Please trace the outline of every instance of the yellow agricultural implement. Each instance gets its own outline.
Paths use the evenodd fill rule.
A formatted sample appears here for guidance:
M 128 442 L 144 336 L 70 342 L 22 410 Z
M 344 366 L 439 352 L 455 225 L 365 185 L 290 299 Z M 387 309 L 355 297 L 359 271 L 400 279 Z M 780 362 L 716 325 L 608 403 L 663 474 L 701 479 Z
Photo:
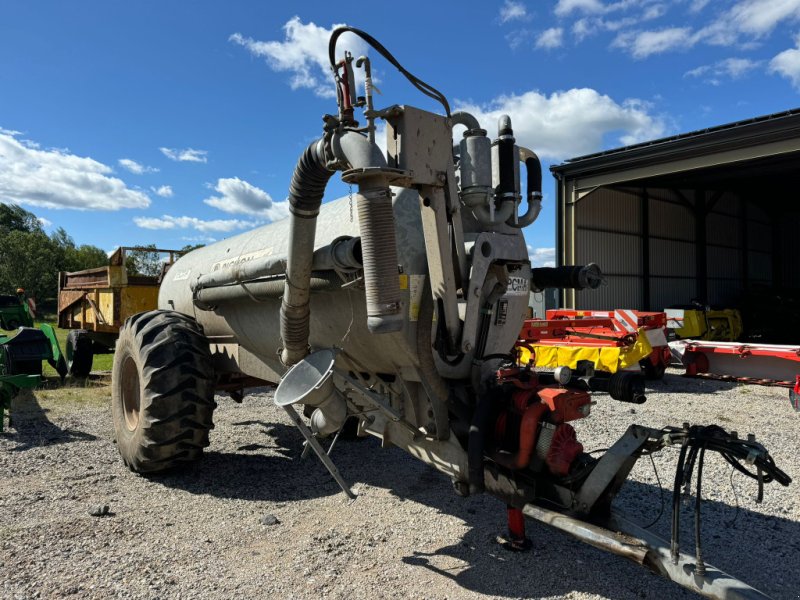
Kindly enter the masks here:
M 69 373 L 75 377 L 87 377 L 91 370 L 94 354 L 113 352 L 120 327 L 129 316 L 156 308 L 159 288 L 163 276 L 172 264 L 183 254 L 179 251 L 149 248 L 121 247 L 110 256 L 108 266 L 73 272 L 60 272 L 59 277 L 58 314 L 58 327 L 71 330 L 67 337 L 66 352 Z M 126 266 L 128 256 L 134 251 L 156 253 L 165 257 L 158 275 L 130 275 Z

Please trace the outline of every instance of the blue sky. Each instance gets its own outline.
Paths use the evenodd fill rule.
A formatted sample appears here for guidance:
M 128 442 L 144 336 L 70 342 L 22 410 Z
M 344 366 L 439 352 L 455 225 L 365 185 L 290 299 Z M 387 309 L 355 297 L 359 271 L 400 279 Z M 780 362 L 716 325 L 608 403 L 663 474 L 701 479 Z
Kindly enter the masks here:
M 321 133 L 321 115 L 336 112 L 332 83 L 326 69 L 328 32 L 343 22 L 364 29 L 383 43 L 411 71 L 445 93 L 454 107 L 473 111 L 493 135 L 498 114 L 511 113 L 519 143 L 538 151 L 547 166 L 581 154 L 798 107 L 800 84 L 800 0 L 594 0 L 445 2 L 361 3 L 301 2 L 32 1 L 0 4 L 0 202 L 17 202 L 40 217 L 48 230 L 61 225 L 78 241 L 105 248 L 148 242 L 167 248 L 219 239 L 286 215 L 284 201 L 292 169 L 302 148 Z M 437 107 L 411 87 L 372 51 L 379 90 L 375 105 L 410 104 L 433 110 Z M 545 210 L 526 234 L 535 263 L 550 262 L 554 243 L 553 179 L 545 173 Z M 362 53 L 368 49 L 351 38 L 341 38 L 339 47 Z M 329 200 L 347 193 L 345 185 L 330 185 Z

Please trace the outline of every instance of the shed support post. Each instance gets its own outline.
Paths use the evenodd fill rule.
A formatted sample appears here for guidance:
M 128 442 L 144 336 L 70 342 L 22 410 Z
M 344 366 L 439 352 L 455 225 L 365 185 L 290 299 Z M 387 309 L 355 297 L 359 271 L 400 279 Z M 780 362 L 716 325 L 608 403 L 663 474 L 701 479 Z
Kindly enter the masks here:
M 742 287 L 744 291 L 749 290 L 749 239 L 748 205 L 749 199 L 744 195 L 739 197 L 740 206 L 741 244 L 742 251 L 741 260 L 742 270 L 741 268 Z
M 705 190 L 695 189 L 694 193 L 695 239 L 696 279 L 696 297 L 701 301 L 707 304 L 708 300 L 707 269 L 706 220 L 707 213 L 706 206 L 706 197 Z
M 650 202 L 647 188 L 643 188 L 641 196 L 641 245 L 642 275 L 642 308 L 645 310 L 650 310 L 651 294 L 650 262 L 650 245 L 649 214 Z

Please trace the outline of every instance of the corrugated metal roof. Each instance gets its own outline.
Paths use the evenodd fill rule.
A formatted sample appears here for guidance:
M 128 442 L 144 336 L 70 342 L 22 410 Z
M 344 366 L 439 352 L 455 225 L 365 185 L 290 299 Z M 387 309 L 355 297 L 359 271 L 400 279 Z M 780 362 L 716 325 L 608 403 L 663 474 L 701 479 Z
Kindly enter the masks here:
M 729 146 L 740 146 L 742 142 L 753 143 L 754 138 L 781 139 L 800 136 L 800 107 L 785 111 L 703 129 L 569 159 L 562 164 L 550 166 L 550 170 L 555 174 L 566 174 L 588 170 L 596 171 L 619 167 L 631 161 L 673 159 L 687 153 L 696 154 L 709 154 L 725 149 Z

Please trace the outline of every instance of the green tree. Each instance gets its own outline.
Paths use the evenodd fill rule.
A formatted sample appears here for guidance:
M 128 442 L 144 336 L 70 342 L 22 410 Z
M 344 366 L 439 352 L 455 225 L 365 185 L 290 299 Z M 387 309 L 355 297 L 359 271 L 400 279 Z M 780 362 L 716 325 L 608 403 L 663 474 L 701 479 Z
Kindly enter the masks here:
M 155 251 L 156 247 L 154 243 L 126 251 L 125 265 L 128 275 L 134 275 L 157 276 L 161 273 L 163 263 L 158 252 Z
M 57 273 L 63 266 L 64 255 L 63 250 L 56 242 L 41 231 L 30 232 L 15 230 L 2 234 L 0 246 L 0 290 L 7 292 L 18 287 L 24 288 L 28 295 L 40 301 L 55 298 L 57 293 Z
M 85 244 L 74 248 L 67 251 L 66 260 L 68 271 L 75 271 L 105 266 L 108 264 L 108 256 L 106 252 L 100 248 L 92 245 Z
M 0 234 L 6 233 L 10 231 L 20 231 L 30 233 L 43 231 L 41 224 L 36 216 L 32 213 L 15 204 L 10 204 L 0 203 Z

